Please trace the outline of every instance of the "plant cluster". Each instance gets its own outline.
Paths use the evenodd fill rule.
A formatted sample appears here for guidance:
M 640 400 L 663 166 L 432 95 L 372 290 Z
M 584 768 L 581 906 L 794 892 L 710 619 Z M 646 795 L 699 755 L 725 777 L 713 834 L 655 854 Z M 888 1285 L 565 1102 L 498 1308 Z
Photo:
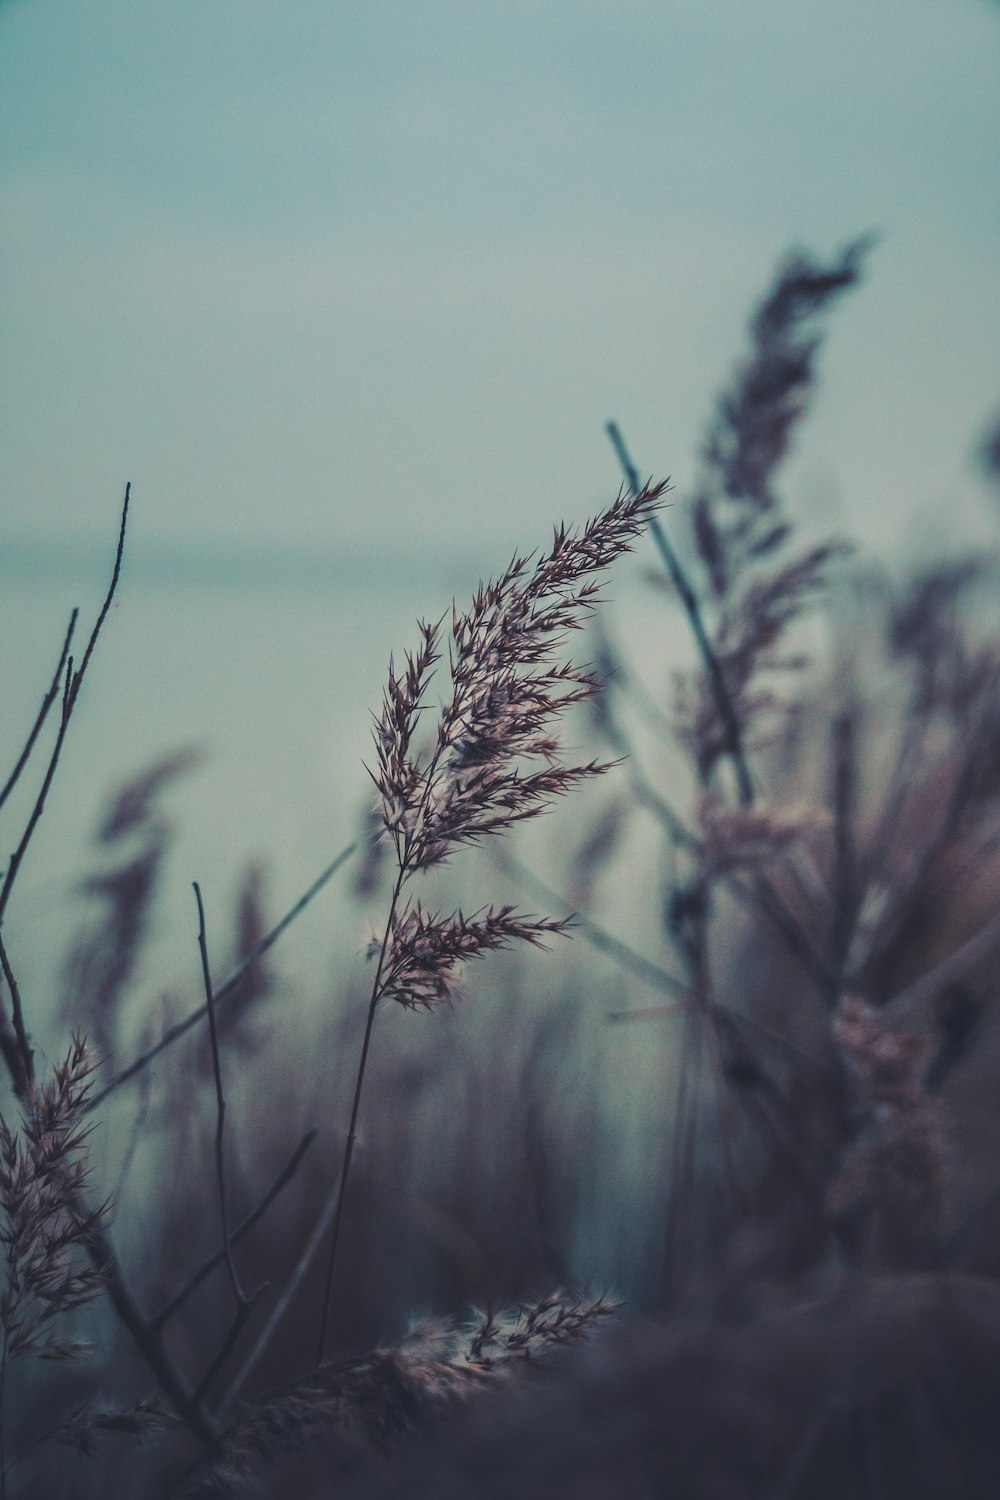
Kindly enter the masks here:
M 128 491 L 109 593 L 77 666 L 73 614 L 39 712 L 0 796 L 0 810 L 51 734 L 38 790 L 0 887 L 0 1047 L 10 1084 L 0 1127 L 3 1288 L 0 1292 L 0 1493 L 30 1495 L 73 1470 L 73 1492 L 330 1497 L 691 1495 L 736 1500 L 991 1494 L 1000 1459 L 993 1419 L 1000 1365 L 1000 1196 L 988 1143 L 997 1125 L 997 874 L 1000 869 L 1000 643 L 983 601 L 995 579 L 995 559 L 955 557 L 892 582 L 836 538 L 802 539 L 779 474 L 813 395 L 828 315 L 860 281 L 870 246 L 859 240 L 826 263 L 800 252 L 783 261 L 749 326 L 749 349 L 714 406 L 693 491 L 664 513 L 665 484 L 642 483 L 619 427 L 608 424 L 626 485 L 603 511 L 580 528 L 558 527 L 548 551 L 517 557 L 449 621 L 420 624 L 418 646 L 390 671 L 374 730 L 374 802 L 363 830 L 277 923 L 266 917 L 260 870 L 250 869 L 238 894 L 228 976 L 213 974 L 208 916 L 196 885 L 202 996 L 185 1011 L 179 997 L 126 1061 L 123 1038 L 171 829 L 159 800 L 194 758 L 175 753 L 122 787 L 99 828 L 100 871 L 84 888 L 96 916 L 71 946 L 62 1019 L 77 1030 L 64 1062 L 40 1079 L 7 915 L 123 565 Z M 303 1115 L 317 1054 L 280 1072 L 265 1021 L 291 1009 L 271 949 L 352 858 L 356 899 L 379 913 L 366 976 L 324 1047 L 323 1132 Z M 690 627 L 691 663 L 658 662 L 653 686 L 603 631 L 592 667 L 566 659 L 567 640 L 590 621 L 606 571 L 649 532 L 662 565 L 652 580 Z M 571 933 L 616 973 L 614 1010 L 593 980 L 563 964 L 565 997 L 528 1025 L 517 958 Z M 522 825 L 606 772 L 614 790 L 543 876 L 510 850 Z M 509 950 L 503 1045 L 443 1014 L 496 951 Z M 630 1302 L 574 1291 L 595 1204 L 625 1250 L 602 1273 Z M 624 1096 L 647 1112 L 657 1150 L 642 1204 L 630 1207 L 621 1116 Z M 434 895 L 463 851 L 485 845 L 505 885 L 459 907 Z M 91 1127 L 133 1099 L 132 1133 L 119 1158 L 113 1228 Z M 622 937 L 606 895 L 613 873 L 656 910 L 639 945 Z M 645 1095 L 608 1058 L 641 1027 L 638 1051 L 663 1063 Z M 582 705 L 599 745 L 570 755 L 559 732 Z M 651 823 L 663 858 L 639 871 L 629 834 Z M 383 1034 L 399 1013 L 423 1037 L 404 1058 Z M 54 1361 L 55 1383 L 15 1381 L 31 1356 Z M 533 916 L 508 899 L 512 881 L 553 915 Z M 156 1194 L 135 1193 L 136 1161 L 151 1164 Z M 414 1305 L 445 1311 L 402 1332 Z M 596 1048 L 580 1019 L 603 1005 Z M 142 1252 L 125 1217 L 138 1197 Z

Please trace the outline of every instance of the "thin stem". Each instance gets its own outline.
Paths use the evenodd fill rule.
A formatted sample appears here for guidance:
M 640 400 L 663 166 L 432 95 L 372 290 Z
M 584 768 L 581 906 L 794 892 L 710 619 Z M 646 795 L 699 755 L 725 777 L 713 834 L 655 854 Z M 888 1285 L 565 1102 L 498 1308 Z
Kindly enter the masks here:
M 80 666 L 73 679 L 72 694 L 74 702 L 79 693 L 91 657 L 114 598 L 120 576 L 130 500 L 130 484 L 126 484 L 116 554 L 111 581 L 101 610 L 93 628 Z
M 60 675 L 63 683 L 62 705 L 58 730 L 41 786 L 17 846 L 10 859 L 0 891 L 0 929 L 22 863 L 45 808 L 48 793 L 56 773 L 69 725 L 95 645 L 111 605 L 120 575 L 130 497 L 130 485 L 126 485 L 115 561 L 110 584 L 101 611 L 93 628 L 80 667 L 74 671 L 73 657 L 69 655 L 69 645 L 76 617 L 72 617 L 60 662 L 60 668 L 50 690 L 52 702 L 58 692 Z M 33 1055 L 24 1020 L 19 993 L 5 951 L 3 968 L 11 993 L 15 1033 L 23 1065 L 25 1093 L 30 1090 L 33 1080 Z M 44 706 L 44 715 L 48 714 L 48 706 Z
M 58 695 L 69 650 L 79 613 L 75 607 L 71 614 L 60 656 L 51 683 L 17 761 L 0 794 L 0 809 L 4 805 L 24 770 L 47 718 L 52 705 Z
M 23 1058 L 17 1036 L 0 1001 L 0 1050 L 12 1081 L 16 1096 L 21 1099 L 25 1099 L 28 1091 L 28 1082 L 24 1070 Z
M 396 879 L 370 998 L 349 1123 L 334 1214 L 329 1256 L 327 1268 L 317 1363 L 321 1363 L 325 1355 L 332 1292 L 346 1191 L 353 1155 L 362 1094 L 376 1011 L 380 995 L 380 982 L 393 928 L 397 906 L 407 871 L 403 863 Z
M 242 1240 L 295 1175 L 302 1160 L 316 1138 L 317 1130 L 309 1129 L 275 1180 L 256 1205 L 231 1232 L 230 1242 L 234 1247 Z M 205 1260 L 184 1284 L 150 1320 L 153 1327 L 159 1329 L 173 1316 L 196 1289 L 226 1259 L 224 1246 Z
M 222 1418 L 254 1370 L 286 1313 L 304 1278 L 324 1243 L 340 1202 L 340 1183 L 331 1192 L 294 1269 L 249 1354 L 218 1404 L 217 1415 Z
M 726 739 L 726 747 L 735 771 L 739 801 L 743 807 L 750 807 L 754 801 L 754 787 L 745 755 L 739 721 L 725 681 L 721 666 L 707 634 L 698 598 L 658 518 L 654 514 L 649 523 L 652 534 L 685 610 L 700 653 Z M 608 421 L 606 429 L 632 493 L 638 495 L 641 491 L 641 482 L 616 422 Z
M 236 1344 L 244 1326 L 252 1311 L 254 1304 L 252 1300 L 245 1300 L 239 1303 L 229 1329 L 216 1353 L 198 1384 L 194 1394 L 197 1401 L 204 1401 L 215 1378 L 225 1364 Z
M 101 611 L 93 629 L 80 668 L 74 671 L 72 658 L 67 659 L 64 683 L 63 705 L 58 734 L 39 793 L 20 841 L 10 861 L 0 893 L 0 924 L 3 919 L 20 866 L 45 807 L 47 795 L 54 777 L 70 720 L 98 637 L 109 610 L 119 581 L 130 497 L 130 485 L 126 485 L 118 543 L 111 582 Z
M 10 963 L 9 957 L 0 930 L 0 967 L 10 992 L 13 1021 L 13 1039 L 8 1039 L 14 1044 L 3 1046 L 4 1055 L 13 1081 L 15 1092 L 20 1098 L 27 1098 L 33 1079 L 33 1052 L 24 1022 L 22 1002 L 18 985 Z
M 105 1288 L 115 1310 L 179 1417 L 187 1423 L 207 1447 L 218 1437 L 218 1425 L 195 1396 L 169 1354 L 159 1332 L 150 1325 L 126 1283 L 113 1247 L 107 1235 L 95 1227 L 88 1239 L 86 1249 L 93 1263 L 101 1272 Z M 82 1204 L 77 1211 L 82 1215 L 85 1211 Z
M 353 842 L 343 849 L 271 931 L 260 941 L 213 993 L 213 1003 L 217 1006 L 230 996 L 246 973 L 271 947 L 355 851 L 357 846 Z M 163 1051 L 198 1024 L 206 1016 L 206 1006 L 202 1005 L 166 1031 L 160 1040 L 142 1053 L 123 1069 L 100 1091 L 90 1098 L 84 1107 L 84 1113 L 93 1110 L 115 1090 L 141 1072 Z
M 223 1249 L 232 1287 L 240 1310 L 249 1309 L 250 1300 L 245 1293 L 235 1264 L 229 1226 L 224 1150 L 226 1103 L 224 1095 L 208 953 L 204 907 L 199 884 L 194 881 L 193 886 L 197 905 L 199 925 L 198 938 L 205 992 L 217 1110 L 216 1115 L 215 1155 Z

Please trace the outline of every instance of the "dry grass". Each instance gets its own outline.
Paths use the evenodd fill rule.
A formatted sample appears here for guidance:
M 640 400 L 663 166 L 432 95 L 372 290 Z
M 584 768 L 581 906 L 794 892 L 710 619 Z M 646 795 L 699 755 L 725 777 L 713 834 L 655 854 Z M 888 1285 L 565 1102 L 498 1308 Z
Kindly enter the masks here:
M 518 557 L 449 622 L 421 625 L 418 647 L 389 676 L 375 730 L 375 812 L 365 811 L 354 898 L 378 917 L 366 978 L 344 967 L 344 999 L 322 1047 L 296 1040 L 275 943 L 354 852 L 344 850 L 279 923 L 265 918 L 260 871 L 249 871 L 237 895 L 228 979 L 213 978 L 214 913 L 201 914 L 204 995 L 182 1010 L 130 1060 L 122 1048 L 170 829 L 157 798 L 189 763 L 174 755 L 124 787 L 99 832 L 98 913 L 73 944 L 63 1018 L 87 1029 L 106 1069 L 100 1089 L 82 1040 L 47 1080 L 37 1080 L 28 1013 L 17 986 L 16 876 L 40 817 L 123 560 L 124 519 L 111 588 L 79 669 L 70 654 L 76 617 L 8 785 L 30 774 L 52 713 L 59 717 L 30 816 L 0 891 L 4 988 L 0 1043 L 11 1085 L 0 1142 L 6 1276 L 2 1310 L 3 1477 L 8 1493 L 361 1496 L 632 1497 L 667 1494 L 730 1500 L 993 1495 L 1000 1457 L 994 1419 L 1000 1351 L 1000 1186 L 990 1145 L 997 1130 L 1000 826 L 1000 643 L 988 608 L 993 561 L 956 557 L 894 585 L 835 538 L 803 539 L 780 490 L 780 468 L 814 393 L 827 316 L 860 279 L 868 247 L 859 241 L 826 264 L 802 253 L 783 262 L 749 326 L 749 349 L 713 409 L 692 494 L 659 516 L 665 485 L 643 487 L 617 426 L 611 430 L 628 486 L 600 515 L 535 557 Z M 649 528 L 664 568 L 652 581 L 691 627 L 691 661 L 665 663 L 653 689 L 603 634 L 596 669 L 566 660 L 565 644 L 599 602 L 600 576 Z M 542 872 L 508 853 L 486 880 L 467 857 L 593 783 L 588 812 Z M 125 1104 L 136 1107 L 117 1173 L 123 1202 L 112 1240 L 89 1122 L 109 1115 L 123 1139 Z M 661 914 L 627 938 L 601 899 L 618 883 Z M 583 704 L 598 744 L 570 756 L 558 731 Z M 95 1350 L 84 1351 L 76 1312 L 103 1291 L 108 1299 Z M 632 1304 L 538 1287 L 583 1285 L 595 1269 Z M 11 1386 L 34 1355 L 57 1360 L 47 1379 Z M 483 992 L 484 972 L 499 994 L 450 1014 L 456 996 Z M 521 912 L 512 881 L 549 914 Z M 570 929 L 558 957 L 527 961 Z M 417 1306 L 439 1315 L 402 1332 Z M 541 1015 L 530 997 L 557 990 Z

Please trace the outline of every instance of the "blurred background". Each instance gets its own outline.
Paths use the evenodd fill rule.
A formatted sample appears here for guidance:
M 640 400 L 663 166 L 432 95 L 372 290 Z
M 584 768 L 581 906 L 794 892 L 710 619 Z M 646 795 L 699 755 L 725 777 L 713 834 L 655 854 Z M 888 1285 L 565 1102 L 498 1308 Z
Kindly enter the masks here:
M 685 527 L 714 396 L 746 351 L 746 322 L 788 249 L 805 246 L 827 265 L 857 235 L 875 233 L 862 280 L 825 327 L 816 400 L 779 475 L 785 513 L 797 539 L 849 535 L 860 549 L 806 635 L 822 664 L 794 702 L 804 728 L 769 758 L 761 785 L 776 800 L 829 803 L 830 720 L 863 745 L 854 764 L 865 793 L 844 817 L 867 847 L 852 918 L 860 931 L 942 806 L 964 755 L 979 768 L 970 707 L 994 702 L 996 575 L 948 559 L 995 552 L 1000 384 L 999 8 L 990 0 L 621 0 L 471 5 L 465 0 L 201 0 L 140 7 L 117 0 L 0 0 L 0 642 L 4 671 L 0 766 L 6 776 L 37 710 L 74 605 L 84 640 L 108 584 L 125 481 L 133 492 L 122 579 L 4 927 L 42 1058 L 63 1052 L 68 1026 L 84 1023 L 117 1065 L 200 998 L 191 880 L 202 883 L 217 979 L 365 825 L 372 724 L 390 656 L 509 559 L 606 506 L 622 481 L 604 423 L 618 419 L 641 474 L 675 479 L 671 535 Z M 337 1327 L 340 1343 L 363 1348 L 399 1332 L 407 1311 L 588 1278 L 659 1309 L 724 1220 L 714 1182 L 723 1128 L 697 1163 L 680 1028 L 617 1025 L 620 1011 L 663 1001 L 642 960 L 677 970 L 685 846 L 647 815 L 651 788 L 695 817 L 696 778 L 672 739 L 673 673 L 697 665 L 684 620 L 648 583 L 656 552 L 647 542 L 616 571 L 589 652 L 622 663 L 644 791 L 623 771 L 569 801 L 516 846 L 541 887 L 473 852 L 436 887 L 442 905 L 508 899 L 551 916 L 579 906 L 634 947 L 630 966 L 579 936 L 556 956 L 510 954 L 483 965 L 455 1013 L 387 1016 L 374 1069 Z M 247 1255 L 278 1288 L 314 1220 L 342 1140 L 367 978 L 360 953 L 382 908 L 377 887 L 358 893 L 357 863 L 321 896 L 245 988 L 232 1030 L 234 1183 L 245 1207 L 308 1126 L 322 1134 L 294 1198 Z M 206 1216 L 214 1106 L 203 1036 L 109 1105 L 94 1153 L 118 1205 L 114 1239 L 149 1306 L 164 1300 L 218 1233 Z M 812 1202 L 774 1274 L 809 1266 L 832 1161 L 853 1129 L 825 992 L 724 896 L 714 980 L 727 1005 L 755 1010 L 786 1050 L 779 1146 L 810 1151 L 798 1121 L 810 1107 L 837 1147 L 805 1173 Z M 951 900 L 932 936 L 915 886 L 907 941 L 887 942 L 880 1003 L 995 913 L 998 798 L 992 768 L 964 795 L 978 836 L 975 901 L 948 813 L 934 849 Z M 315 1321 L 315 1286 L 277 1336 L 259 1379 L 286 1377 Z M 967 1137 L 990 1141 L 996 1038 L 979 1055 Z M 830 896 L 839 857 L 821 828 L 803 854 L 807 893 Z M 221 1310 L 209 1284 L 177 1351 L 193 1368 Z M 784 1214 L 793 1169 L 757 1141 L 765 1199 Z M 3 812 L 3 851 L 13 848 L 38 782 L 37 764 Z M 743 1055 L 718 1053 L 727 1085 L 758 1087 Z M 695 1196 L 705 1211 L 679 1251 L 671 1226 Z M 117 834 L 107 809 L 129 781 L 133 821 Z M 825 1120 L 809 1065 L 836 1075 Z M 991 1183 L 991 1162 L 962 1191 L 976 1205 Z M 596 747 L 581 717 L 568 738 Z
M 784 475 L 798 517 L 850 531 L 890 558 L 990 534 L 975 454 L 1000 392 L 1000 202 L 996 190 L 1000 16 L 989 0 L 759 0 L 510 3 L 198 0 L 140 8 L 120 0 L 0 0 L 0 296 L 5 343 L 0 382 L 0 609 L 6 678 L 0 753 L 9 761 L 33 713 L 71 605 L 97 608 L 107 575 L 124 481 L 135 498 L 123 583 L 58 786 L 51 821 L 22 876 L 21 920 L 48 923 L 64 876 L 109 787 L 159 754 L 196 741 L 209 753 L 176 800 L 183 838 L 178 875 L 217 890 L 246 858 L 268 854 L 280 895 L 291 895 L 353 831 L 369 729 L 389 653 L 412 641 L 415 614 L 433 614 L 520 548 L 543 543 L 553 522 L 590 515 L 620 484 L 602 424 L 617 416 L 643 472 L 689 482 L 711 397 L 739 352 L 744 319 L 780 255 L 799 242 L 825 255 L 869 228 L 881 235 L 864 290 L 840 311 L 822 363 L 822 397 Z

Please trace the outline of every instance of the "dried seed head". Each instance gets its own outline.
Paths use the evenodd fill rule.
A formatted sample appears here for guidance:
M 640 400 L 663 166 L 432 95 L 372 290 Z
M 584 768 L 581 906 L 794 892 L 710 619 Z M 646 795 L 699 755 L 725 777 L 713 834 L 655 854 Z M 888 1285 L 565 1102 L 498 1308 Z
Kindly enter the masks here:
M 460 910 L 447 917 L 424 911 L 418 902 L 394 923 L 378 991 L 378 999 L 391 999 L 409 1009 L 429 1009 L 448 1002 L 456 995 L 462 968 L 466 962 L 520 941 L 541 948 L 551 936 L 564 934 L 571 924 L 566 920 L 547 920 L 516 913 L 510 905 L 465 917 Z
M 551 550 L 532 564 L 528 557 L 515 557 L 500 579 L 481 585 L 468 612 L 453 612 L 449 650 L 450 696 L 441 709 L 432 746 L 423 754 L 412 747 L 432 669 L 440 657 L 440 625 L 421 625 L 422 644 L 399 676 L 390 663 L 389 681 L 375 732 L 378 765 L 373 777 L 381 798 L 383 820 L 404 873 L 441 865 L 455 849 L 543 812 L 549 803 L 581 780 L 607 770 L 607 763 L 561 764 L 554 722 L 571 705 L 589 697 L 600 684 L 592 672 L 556 659 L 568 631 L 578 629 L 598 601 L 599 574 L 628 549 L 661 501 L 667 487 L 665 483 L 632 495 L 622 492 L 608 509 L 577 532 L 557 528 Z M 531 771 L 531 761 L 545 763 Z
M 56 1066 L 49 1082 L 31 1094 L 20 1131 L 14 1130 L 0 1117 L 0 1210 L 3 1220 L 0 1242 L 4 1248 L 6 1284 L 0 1298 L 0 1334 L 9 1360 L 29 1355 L 58 1360 L 75 1357 L 86 1345 L 53 1332 L 55 1318 L 88 1303 L 99 1293 L 102 1283 L 101 1271 L 83 1257 L 105 1216 L 107 1204 L 88 1212 L 81 1207 L 88 1171 L 86 1151 L 89 1129 L 80 1123 L 94 1069 L 84 1038 L 76 1037 L 64 1062 Z

